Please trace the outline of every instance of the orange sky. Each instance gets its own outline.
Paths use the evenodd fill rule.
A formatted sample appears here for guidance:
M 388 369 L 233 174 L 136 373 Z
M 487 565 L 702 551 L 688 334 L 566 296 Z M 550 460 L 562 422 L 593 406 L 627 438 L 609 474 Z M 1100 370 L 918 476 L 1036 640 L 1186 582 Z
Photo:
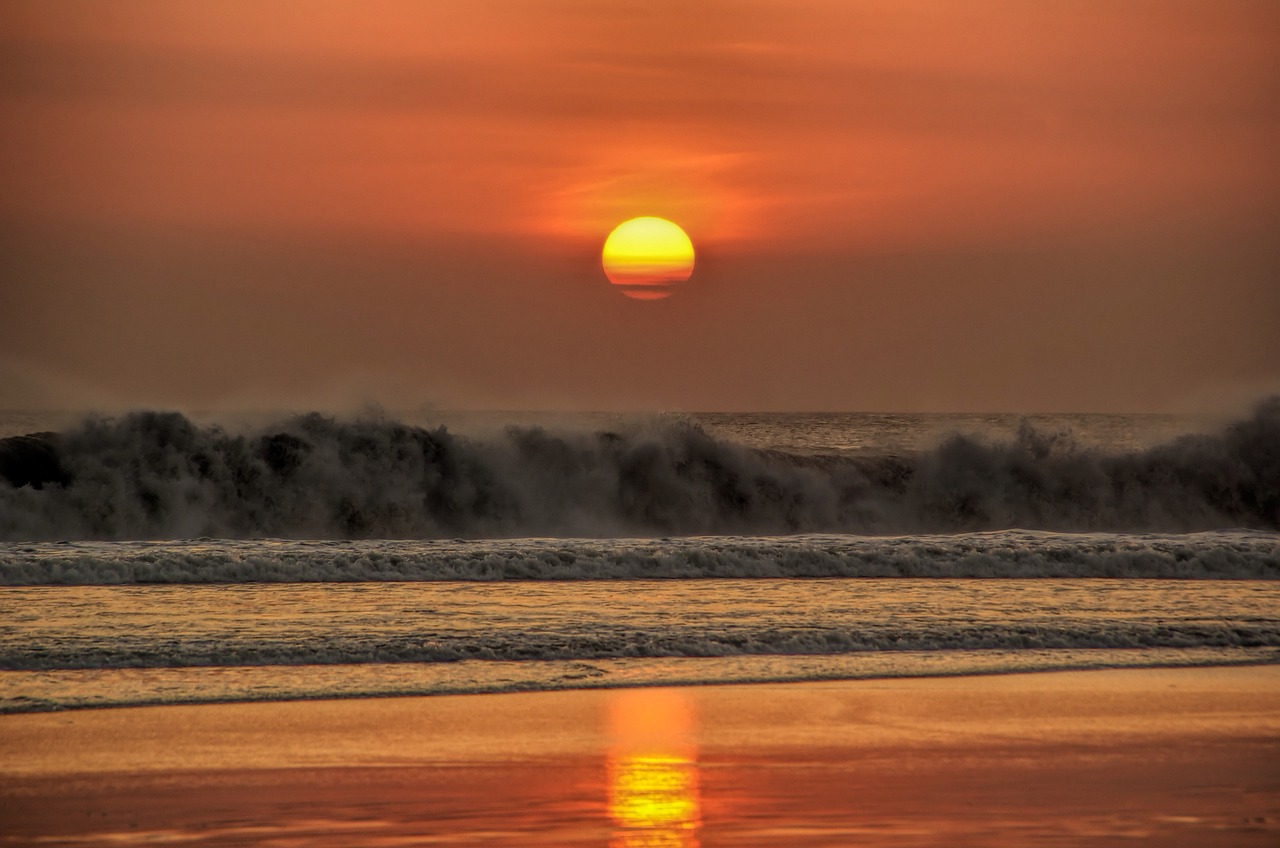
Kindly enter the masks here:
M 0 404 L 308 405 L 361 395 L 392 405 L 657 409 L 1136 410 L 1180 408 L 1280 384 L 1280 6 L 1270 2 L 994 2 L 817 0 L 719 3 L 475 2 L 0 2 L 0 273 Z M 598 247 L 614 224 L 639 214 L 667 216 L 687 229 L 699 252 L 696 276 L 667 301 L 637 304 L 614 292 L 598 268 Z

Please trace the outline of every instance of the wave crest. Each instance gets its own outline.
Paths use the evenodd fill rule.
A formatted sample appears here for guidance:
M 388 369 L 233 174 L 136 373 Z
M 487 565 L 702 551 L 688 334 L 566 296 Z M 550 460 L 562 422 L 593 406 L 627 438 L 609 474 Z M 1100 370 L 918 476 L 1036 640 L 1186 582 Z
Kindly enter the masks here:
M 1215 434 L 1187 436 L 1151 449 L 1115 453 L 1080 445 L 1065 434 L 1041 432 L 1025 424 L 1014 439 L 998 443 L 957 435 L 931 450 L 909 455 L 869 457 L 813 456 L 758 450 L 714 438 L 690 420 L 643 421 L 612 432 L 557 432 L 535 426 L 511 427 L 484 440 L 382 419 L 343 422 L 312 413 L 250 435 L 198 426 L 178 413 L 140 412 L 113 419 L 92 419 L 65 433 L 0 439 L 0 539 L 241 538 L 406 538 L 738 534 L 963 532 L 1017 527 L 1059 531 L 1176 532 L 1235 527 L 1280 529 L 1280 397 L 1260 403 L 1252 416 Z

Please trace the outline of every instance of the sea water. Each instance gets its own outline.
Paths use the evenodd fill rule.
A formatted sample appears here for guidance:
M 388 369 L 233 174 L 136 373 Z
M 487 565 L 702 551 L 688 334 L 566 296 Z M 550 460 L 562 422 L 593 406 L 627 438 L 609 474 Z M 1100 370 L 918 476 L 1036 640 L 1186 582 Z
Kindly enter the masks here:
M 1252 417 L 1224 426 L 1164 416 L 1052 416 L 768 415 L 401 418 L 375 415 L 347 422 L 315 415 L 215 427 L 181 415 L 149 413 L 69 424 L 35 446 L 57 457 L 56 479 L 0 481 L 0 708 L 9 712 L 92 706 L 847 678 L 1280 661 L 1280 408 L 1264 403 Z M 29 444 L 9 441 L 6 475 L 31 474 Z M 6 426 L 43 430 L 30 415 Z

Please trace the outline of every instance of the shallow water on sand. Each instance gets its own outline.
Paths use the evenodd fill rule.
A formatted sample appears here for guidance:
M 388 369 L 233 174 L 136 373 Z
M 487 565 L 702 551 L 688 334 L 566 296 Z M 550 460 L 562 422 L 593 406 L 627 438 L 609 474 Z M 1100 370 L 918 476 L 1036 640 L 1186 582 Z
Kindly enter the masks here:
M 536 690 L 609 686 L 969 674 L 1073 668 L 1275 662 L 1280 655 L 1280 583 L 1272 581 L 837 579 L 463 582 L 11 587 L 4 592 L 0 646 L 0 711 L 130 704 Z
M 1140 838 L 1162 845 L 1272 845 L 1280 825 L 1278 746 L 1280 687 L 1274 669 L 1209 669 L 738 687 L 712 687 L 324 703 L 148 708 L 0 718 L 0 740 L 25 756 L 0 768 L 0 789 L 12 845 L 38 834 L 40 844 L 72 846 L 168 843 L 210 845 L 608 845 L 612 848 L 710 848 L 714 846 L 1127 845 Z

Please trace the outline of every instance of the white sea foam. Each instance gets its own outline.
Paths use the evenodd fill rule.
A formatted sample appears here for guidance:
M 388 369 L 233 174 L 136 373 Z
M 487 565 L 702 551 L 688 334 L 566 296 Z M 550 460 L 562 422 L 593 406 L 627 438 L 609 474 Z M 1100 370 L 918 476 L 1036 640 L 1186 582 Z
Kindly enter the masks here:
M 1178 534 L 1076 534 L 1018 530 L 967 534 L 875 537 L 836 535 L 802 535 L 779 537 L 684 537 L 649 539 L 386 540 L 338 541 L 256 540 L 207 540 L 139 542 L 43 542 L 0 545 L 0 585 L 79 584 L 560 580 L 712 578 L 909 577 L 958 578 L 1115 577 L 1175 579 L 1280 579 L 1280 534 L 1241 530 Z

